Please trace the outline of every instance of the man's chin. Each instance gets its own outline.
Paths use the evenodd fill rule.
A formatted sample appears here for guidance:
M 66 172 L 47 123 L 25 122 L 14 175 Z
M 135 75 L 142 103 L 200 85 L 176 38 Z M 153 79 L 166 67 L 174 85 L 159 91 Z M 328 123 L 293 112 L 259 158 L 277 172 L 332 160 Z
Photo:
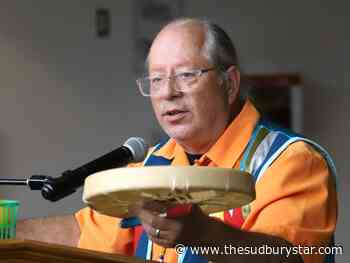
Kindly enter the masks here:
M 188 140 L 194 140 L 192 139 L 196 136 L 194 131 L 193 130 L 185 129 L 181 128 L 183 129 L 165 129 L 166 132 L 169 137 L 175 139 L 178 143 L 184 142 Z

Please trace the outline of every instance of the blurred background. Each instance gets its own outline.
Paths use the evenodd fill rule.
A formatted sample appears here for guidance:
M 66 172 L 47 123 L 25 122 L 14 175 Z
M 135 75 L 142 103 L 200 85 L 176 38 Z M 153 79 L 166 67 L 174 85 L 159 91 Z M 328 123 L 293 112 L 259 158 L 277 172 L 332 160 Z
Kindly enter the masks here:
M 208 1 L 152 1 L 42 0 L 29 1 L 13 0 L 0 0 L 0 178 L 24 178 L 34 174 L 58 176 L 65 170 L 75 168 L 119 146 L 130 136 L 140 136 L 151 142 L 162 135 L 154 117 L 148 99 L 139 95 L 135 80 L 142 72 L 144 56 L 153 35 L 167 19 L 178 16 L 192 16 L 209 18 L 223 27 L 229 34 L 236 46 L 242 67 L 247 74 L 299 73 L 303 83 L 298 85 L 298 93 L 293 103 L 297 114 L 296 126 L 303 134 L 317 141 L 327 148 L 334 157 L 339 172 L 339 221 L 335 243 L 343 245 L 345 254 L 337 257 L 337 262 L 349 262 L 346 243 L 350 242 L 349 233 L 349 208 L 346 203 L 350 196 L 348 188 L 350 181 L 346 171 L 350 171 L 350 162 L 346 160 L 350 153 L 350 145 L 348 138 L 350 103 L 349 59 L 346 58 L 350 44 L 350 37 L 348 32 L 350 3 L 346 1 L 251 1 Z M 43 199 L 38 191 L 31 191 L 24 187 L 0 187 L 0 198 L 17 199 L 21 201 L 20 218 L 69 214 L 82 207 L 81 191 L 56 203 L 51 203 Z

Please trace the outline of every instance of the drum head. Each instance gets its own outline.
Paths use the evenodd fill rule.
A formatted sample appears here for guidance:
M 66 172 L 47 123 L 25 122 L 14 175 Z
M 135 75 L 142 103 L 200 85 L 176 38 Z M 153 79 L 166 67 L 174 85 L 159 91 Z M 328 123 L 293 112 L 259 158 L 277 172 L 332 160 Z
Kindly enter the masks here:
M 225 168 L 202 167 L 188 166 L 153 166 L 149 167 L 129 168 L 120 168 L 108 170 L 96 173 L 86 178 L 84 186 L 83 201 L 95 210 L 106 215 L 118 217 L 122 217 L 126 214 L 128 205 L 136 202 L 143 198 L 171 202 L 175 205 L 193 203 L 198 204 L 204 212 L 210 213 L 227 210 L 233 208 L 242 206 L 252 201 L 255 197 L 254 184 L 251 178 L 250 174 L 238 170 Z

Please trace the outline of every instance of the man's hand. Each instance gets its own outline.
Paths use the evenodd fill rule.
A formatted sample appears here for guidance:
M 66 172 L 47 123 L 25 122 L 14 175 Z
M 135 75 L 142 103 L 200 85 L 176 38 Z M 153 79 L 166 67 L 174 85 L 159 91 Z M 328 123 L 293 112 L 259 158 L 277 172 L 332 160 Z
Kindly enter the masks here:
M 155 243 L 164 247 L 174 247 L 175 245 L 180 243 L 189 245 L 193 243 L 193 239 L 198 239 L 201 229 L 200 222 L 207 216 L 203 214 L 199 207 L 194 205 L 188 214 L 183 215 L 173 218 L 166 217 L 168 211 L 174 208 L 174 206 L 165 202 L 147 200 L 143 200 L 129 207 L 129 212 L 127 216 L 135 216 L 139 218 L 148 237 Z
M 130 217 L 135 216 L 139 218 L 149 238 L 155 243 L 164 247 L 171 248 L 179 244 L 187 246 L 201 246 L 205 247 L 214 246 L 224 248 L 224 246 L 229 244 L 236 247 L 258 247 L 262 245 L 277 246 L 292 246 L 289 242 L 281 238 L 260 233 L 243 231 L 237 228 L 232 227 L 203 213 L 197 205 L 193 205 L 191 211 L 187 214 L 174 218 L 169 218 L 165 217 L 167 210 L 174 208 L 170 204 L 155 201 L 143 200 L 129 207 L 129 213 L 125 216 Z M 303 262 L 300 255 L 292 255 L 287 258 L 283 255 L 259 255 L 255 254 L 247 255 L 231 254 L 233 255 L 211 254 L 206 254 L 205 257 L 212 261 L 219 262 L 278 262 L 299 263 Z

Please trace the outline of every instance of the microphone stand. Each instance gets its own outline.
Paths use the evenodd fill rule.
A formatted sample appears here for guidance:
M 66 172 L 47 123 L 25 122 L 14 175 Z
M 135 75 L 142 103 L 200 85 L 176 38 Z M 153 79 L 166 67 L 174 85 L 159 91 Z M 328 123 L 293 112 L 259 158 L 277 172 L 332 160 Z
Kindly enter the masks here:
M 69 170 L 63 173 L 61 177 L 55 178 L 49 176 L 43 175 L 33 175 L 26 179 L 0 179 L 0 185 L 27 185 L 32 190 L 40 190 L 43 197 L 46 199 L 54 202 L 75 192 L 76 188 L 73 189 L 67 186 L 67 179 L 69 175 L 73 172 Z
M 0 185 L 27 185 L 27 179 L 0 179 Z
M 104 170 L 115 168 L 122 167 L 133 161 L 141 161 L 146 157 L 147 149 L 142 139 L 142 158 L 139 160 L 139 155 L 135 160 L 134 152 L 139 148 L 134 149 L 135 140 L 140 143 L 140 138 L 131 138 L 122 146 L 111 152 L 104 155 L 88 163 L 73 170 L 64 171 L 61 176 L 55 178 L 43 175 L 33 175 L 27 179 L 0 179 L 0 185 L 28 185 L 31 190 L 40 190 L 43 197 L 48 200 L 53 201 L 57 201 L 75 192 L 80 187 L 83 185 L 86 177 L 94 173 Z M 129 144 L 127 143 L 131 139 L 132 143 Z

